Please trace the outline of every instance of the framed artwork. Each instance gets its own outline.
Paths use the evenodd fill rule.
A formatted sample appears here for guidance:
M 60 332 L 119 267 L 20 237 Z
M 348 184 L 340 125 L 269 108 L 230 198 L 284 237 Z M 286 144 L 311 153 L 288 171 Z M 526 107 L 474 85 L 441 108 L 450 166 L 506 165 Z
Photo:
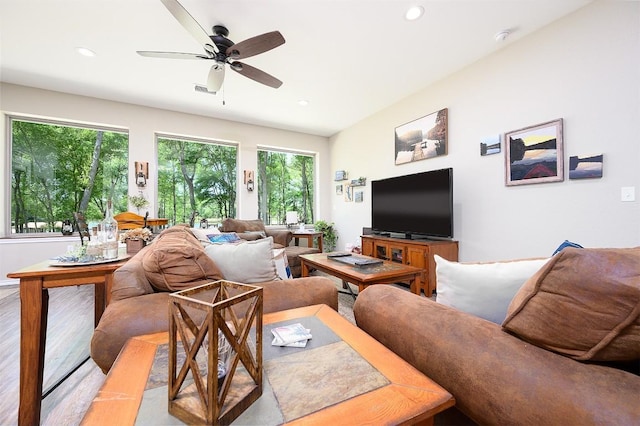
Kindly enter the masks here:
M 356 191 L 354 195 L 354 201 L 357 202 L 363 202 L 363 191 Z
M 344 185 L 344 193 L 345 201 L 348 202 L 352 202 L 353 200 L 353 187 L 349 185 Z
M 339 181 L 346 180 L 348 175 L 347 176 L 347 172 L 344 170 L 339 170 L 335 172 L 335 176 L 334 180 L 337 181 Z
M 448 142 L 447 133 L 448 110 L 446 108 L 433 113 L 395 128 L 395 164 L 397 165 L 430 158 L 447 154 L 447 146 Z
M 563 123 L 562 118 L 552 121 L 505 133 L 504 137 L 505 155 L 505 177 L 507 186 L 552 182 L 559 182 L 564 180 L 563 140 Z
M 569 179 L 579 179 L 598 178 L 602 178 L 603 174 L 603 154 L 587 156 L 569 156 Z
M 500 153 L 501 151 L 501 135 L 496 135 L 487 137 L 481 139 L 480 148 L 480 155 L 485 156 Z
M 341 185 L 336 185 L 335 189 L 336 193 L 336 195 L 342 195 L 343 193 L 343 185 L 339 184 Z

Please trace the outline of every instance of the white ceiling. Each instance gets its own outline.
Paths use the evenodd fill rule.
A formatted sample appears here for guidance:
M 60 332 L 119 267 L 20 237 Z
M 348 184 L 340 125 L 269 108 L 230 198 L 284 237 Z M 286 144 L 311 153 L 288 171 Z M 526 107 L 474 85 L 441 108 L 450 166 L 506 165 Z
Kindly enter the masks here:
M 278 29 L 287 40 L 283 46 L 243 61 L 284 81 L 279 90 L 264 86 L 227 69 L 223 92 L 213 95 L 194 91 L 194 83 L 205 83 L 211 61 L 145 58 L 136 54 L 136 50 L 152 50 L 203 53 L 200 44 L 181 27 L 159 0 L 0 0 L 0 81 L 208 116 L 325 136 L 330 136 L 343 129 L 522 37 L 587 4 L 590 0 L 187 0 L 180 1 L 207 32 L 216 24 L 223 24 L 230 30 L 229 38 L 235 42 Z M 404 20 L 404 11 L 413 4 L 423 4 L 426 13 L 420 20 L 411 22 Z M 497 43 L 494 34 L 508 28 L 513 33 L 506 41 Z M 96 57 L 86 58 L 75 52 L 76 47 L 86 47 L 96 52 Z M 300 98 L 310 101 L 307 107 L 297 105 Z

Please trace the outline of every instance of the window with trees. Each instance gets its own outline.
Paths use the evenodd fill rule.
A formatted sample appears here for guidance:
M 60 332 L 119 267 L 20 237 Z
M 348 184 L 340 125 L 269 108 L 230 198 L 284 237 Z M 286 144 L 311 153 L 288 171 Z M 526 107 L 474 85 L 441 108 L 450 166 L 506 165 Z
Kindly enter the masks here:
M 10 176 L 11 180 L 10 197 L 10 235 L 16 237 L 54 235 L 59 236 L 65 221 L 73 222 L 75 212 L 83 213 L 88 223 L 98 223 L 104 216 L 108 199 L 112 200 L 115 212 L 127 210 L 128 166 L 128 133 L 122 130 L 46 120 L 8 116 L 11 156 Z
M 287 210 L 297 212 L 300 221 L 306 223 L 314 223 L 314 183 L 315 159 L 314 155 L 262 149 L 258 151 L 258 173 L 257 180 L 259 211 L 259 216 L 266 225 L 274 225 L 285 224 Z
M 170 224 L 188 223 L 192 226 L 206 226 L 218 224 L 226 217 L 236 217 L 236 198 L 237 146 L 217 142 L 189 139 L 177 139 L 173 137 L 157 136 L 158 152 L 158 197 L 159 217 L 167 218 Z

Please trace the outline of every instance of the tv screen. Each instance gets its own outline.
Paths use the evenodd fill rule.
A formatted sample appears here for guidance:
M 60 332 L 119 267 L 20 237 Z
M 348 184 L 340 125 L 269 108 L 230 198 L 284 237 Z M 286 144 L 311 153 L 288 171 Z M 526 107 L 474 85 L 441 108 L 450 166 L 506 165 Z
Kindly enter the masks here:
M 452 168 L 438 170 L 372 181 L 372 227 L 375 232 L 381 233 L 404 233 L 407 238 L 423 236 L 428 237 L 453 238 L 453 193 Z

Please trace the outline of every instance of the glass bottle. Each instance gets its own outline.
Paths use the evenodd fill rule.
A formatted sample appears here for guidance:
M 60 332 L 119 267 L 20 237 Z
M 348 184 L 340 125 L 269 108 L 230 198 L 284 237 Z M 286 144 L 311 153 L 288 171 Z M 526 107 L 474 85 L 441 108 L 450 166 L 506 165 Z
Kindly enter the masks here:
M 118 257 L 118 222 L 113 218 L 112 204 L 111 200 L 108 200 L 105 218 L 101 223 L 102 233 L 102 241 L 101 241 L 103 250 L 102 253 L 104 259 L 114 259 Z

